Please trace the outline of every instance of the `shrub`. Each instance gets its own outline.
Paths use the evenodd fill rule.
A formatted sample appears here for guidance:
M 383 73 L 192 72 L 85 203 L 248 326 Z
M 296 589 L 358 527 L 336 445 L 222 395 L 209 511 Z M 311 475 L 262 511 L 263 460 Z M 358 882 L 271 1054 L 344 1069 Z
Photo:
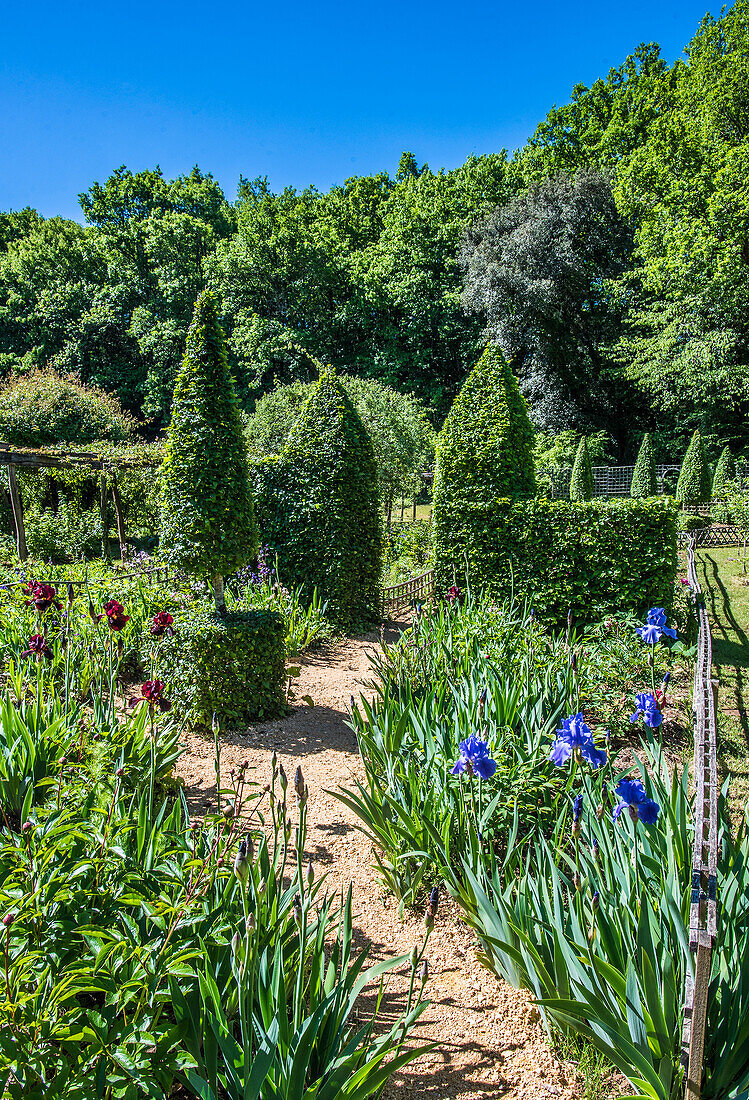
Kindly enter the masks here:
M 212 294 L 205 290 L 199 297 L 188 333 L 186 352 L 177 380 L 162 470 L 162 546 L 176 566 L 200 578 L 211 580 L 218 610 L 224 606 L 223 577 L 251 561 L 258 547 L 248 475 L 248 467 L 239 408 L 228 366 L 225 343 Z
M 722 451 L 719 457 L 712 483 L 711 496 L 713 500 L 721 499 L 725 499 L 726 496 L 736 475 L 735 463 L 731 454 L 728 445 Z
M 280 574 L 292 588 L 301 585 L 308 601 L 316 588 L 332 620 L 342 626 L 372 620 L 378 610 L 382 544 L 381 521 L 372 444 L 354 407 L 331 369 L 323 370 L 301 413 L 280 456 L 261 460 L 254 465 L 255 495 L 259 527 L 272 552 L 278 555 Z
M 710 525 L 711 520 L 710 517 L 684 512 L 680 512 L 677 518 L 677 530 L 680 532 L 690 532 L 702 529 Z
M 640 611 L 645 604 L 670 606 L 676 565 L 676 511 L 670 498 L 653 498 L 646 501 L 623 500 L 580 502 L 537 500 L 522 502 L 500 500 L 463 505 L 451 529 L 440 528 L 435 549 L 436 581 L 439 591 L 466 580 L 477 592 L 484 588 L 495 596 L 528 597 L 545 622 L 562 622 L 571 608 L 575 615 L 593 616 L 615 609 Z
M 477 501 L 533 495 L 536 489 L 533 455 L 534 433 L 516 379 L 499 349 L 493 345 L 489 345 L 467 378 L 446 419 L 438 440 L 435 478 L 433 519 L 437 541 L 448 531 L 463 507 Z
M 678 502 L 684 504 L 703 502 L 710 500 L 711 484 L 711 479 L 700 432 L 696 429 L 688 448 L 681 469 L 676 490 L 676 498 Z
M 101 390 L 85 386 L 73 377 L 63 376 L 51 370 L 38 370 L 13 379 L 0 390 L 0 439 L 17 446 L 40 447 L 61 443 L 84 445 L 98 440 L 125 441 L 133 435 L 136 423 L 122 408 L 116 397 Z
M 278 716 L 284 709 L 285 653 L 283 620 L 279 614 L 270 610 L 231 611 L 223 616 L 204 605 L 175 616 L 175 636 L 163 638 L 157 653 L 159 678 L 167 684 L 171 699 L 188 722 L 210 725 L 214 714 L 232 724 L 241 725 L 255 719 Z
M 633 499 L 655 496 L 658 492 L 654 449 L 651 436 L 648 432 L 643 438 L 634 468 L 630 494 Z
M 28 509 L 24 518 L 28 551 L 31 557 L 45 561 L 59 562 L 89 558 L 100 555 L 102 547 L 102 527 L 99 509 L 78 510 L 75 505 L 63 500 L 56 513 L 50 510 Z
M 590 501 L 593 497 L 594 486 L 592 466 L 586 440 L 584 436 L 579 443 L 572 471 L 570 487 L 570 501 Z

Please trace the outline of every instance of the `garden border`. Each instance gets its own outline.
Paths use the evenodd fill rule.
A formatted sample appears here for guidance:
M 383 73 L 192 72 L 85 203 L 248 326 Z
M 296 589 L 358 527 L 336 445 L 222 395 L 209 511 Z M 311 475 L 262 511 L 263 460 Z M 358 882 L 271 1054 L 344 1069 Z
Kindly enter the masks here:
M 689 941 L 691 951 L 696 953 L 695 975 L 688 974 L 685 986 L 682 1061 L 686 1071 L 684 1100 L 698 1100 L 701 1094 L 708 996 L 713 950 L 717 934 L 718 771 L 717 766 L 717 681 L 712 676 L 712 641 L 707 611 L 697 578 L 694 550 L 697 539 L 691 537 L 687 546 L 687 574 L 691 590 L 695 597 L 699 628 L 693 692 L 694 764 L 695 783 L 694 810 L 695 829 L 692 866 Z

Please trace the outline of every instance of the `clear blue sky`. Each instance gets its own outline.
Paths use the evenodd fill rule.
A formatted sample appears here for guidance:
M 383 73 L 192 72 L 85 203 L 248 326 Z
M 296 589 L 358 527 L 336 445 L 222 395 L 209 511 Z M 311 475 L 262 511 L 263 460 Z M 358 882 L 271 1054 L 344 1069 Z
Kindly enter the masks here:
M 409 150 L 432 167 L 455 167 L 468 156 L 521 145 L 553 103 L 565 103 L 575 82 L 589 83 L 621 62 L 640 42 L 658 41 L 667 60 L 675 59 L 695 32 L 710 0 L 652 0 L 645 2 L 496 3 L 386 2 L 357 7 L 355 3 L 252 3 L 97 2 L 30 3 L 4 6 L 0 57 L 0 211 L 33 205 L 43 214 L 81 218 L 76 195 L 123 163 L 134 171 L 159 165 L 168 177 L 189 171 L 194 164 L 214 174 L 233 201 L 239 176 L 267 175 L 273 188 L 314 184 L 323 190 L 351 175 L 396 169 L 401 151 Z

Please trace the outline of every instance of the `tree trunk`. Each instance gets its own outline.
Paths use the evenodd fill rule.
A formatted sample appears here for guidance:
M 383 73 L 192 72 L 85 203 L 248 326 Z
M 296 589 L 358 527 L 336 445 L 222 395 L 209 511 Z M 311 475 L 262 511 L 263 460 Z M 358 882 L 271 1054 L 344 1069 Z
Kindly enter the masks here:
M 212 579 L 211 584 L 217 613 L 223 617 L 226 613 L 226 608 L 224 588 L 224 579 L 220 574 L 216 574 Z
M 417 498 L 415 494 L 413 498 L 412 513 L 412 521 L 414 522 L 416 521 L 417 503 Z

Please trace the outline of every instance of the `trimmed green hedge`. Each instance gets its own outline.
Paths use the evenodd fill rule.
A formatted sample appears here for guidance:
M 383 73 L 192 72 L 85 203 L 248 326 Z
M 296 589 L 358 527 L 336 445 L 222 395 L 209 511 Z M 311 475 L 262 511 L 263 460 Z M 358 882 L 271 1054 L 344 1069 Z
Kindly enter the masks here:
M 711 496 L 713 500 L 726 499 L 736 475 L 736 466 L 728 446 L 725 446 L 720 454 L 712 482 Z
M 592 500 L 594 491 L 594 479 L 592 466 L 586 438 L 582 437 L 580 441 L 577 450 L 571 476 L 570 493 L 570 500 L 577 502 L 588 501 Z
M 641 611 L 650 605 L 671 605 L 676 565 L 676 510 L 672 499 L 623 500 L 576 503 L 537 499 L 518 503 L 504 499 L 486 503 L 461 503 L 451 509 L 435 534 L 436 579 L 438 590 L 445 591 L 451 584 L 468 584 L 502 599 L 515 592 L 516 597 L 530 599 L 542 621 L 561 624 L 570 608 L 576 618 L 590 619 L 612 610 Z
M 689 504 L 709 501 L 712 487 L 712 477 L 705 455 L 704 446 L 700 432 L 696 429 L 688 448 L 681 469 L 676 490 L 676 500 L 680 503 Z
M 630 496 L 635 499 L 647 498 L 657 495 L 658 488 L 657 483 L 657 474 L 654 448 L 651 435 L 647 433 L 643 438 L 633 471 L 633 476 L 631 485 Z
M 256 517 L 262 540 L 278 556 L 280 580 L 289 588 L 301 585 L 308 600 L 316 587 L 320 599 L 327 601 L 327 614 L 340 626 L 373 621 L 379 614 L 379 587 L 382 553 L 382 525 L 377 488 L 377 472 L 371 440 L 350 400 L 332 370 L 324 369 L 290 434 L 287 444 L 280 456 L 269 457 L 251 465 Z
M 178 712 L 190 723 L 210 725 L 215 712 L 221 725 L 242 725 L 256 719 L 269 719 L 285 712 L 285 630 L 283 620 L 277 612 L 261 609 L 240 612 L 232 611 L 222 616 L 208 605 L 175 615 L 175 636 L 161 638 L 156 651 L 158 675 L 167 686 L 167 695 Z

